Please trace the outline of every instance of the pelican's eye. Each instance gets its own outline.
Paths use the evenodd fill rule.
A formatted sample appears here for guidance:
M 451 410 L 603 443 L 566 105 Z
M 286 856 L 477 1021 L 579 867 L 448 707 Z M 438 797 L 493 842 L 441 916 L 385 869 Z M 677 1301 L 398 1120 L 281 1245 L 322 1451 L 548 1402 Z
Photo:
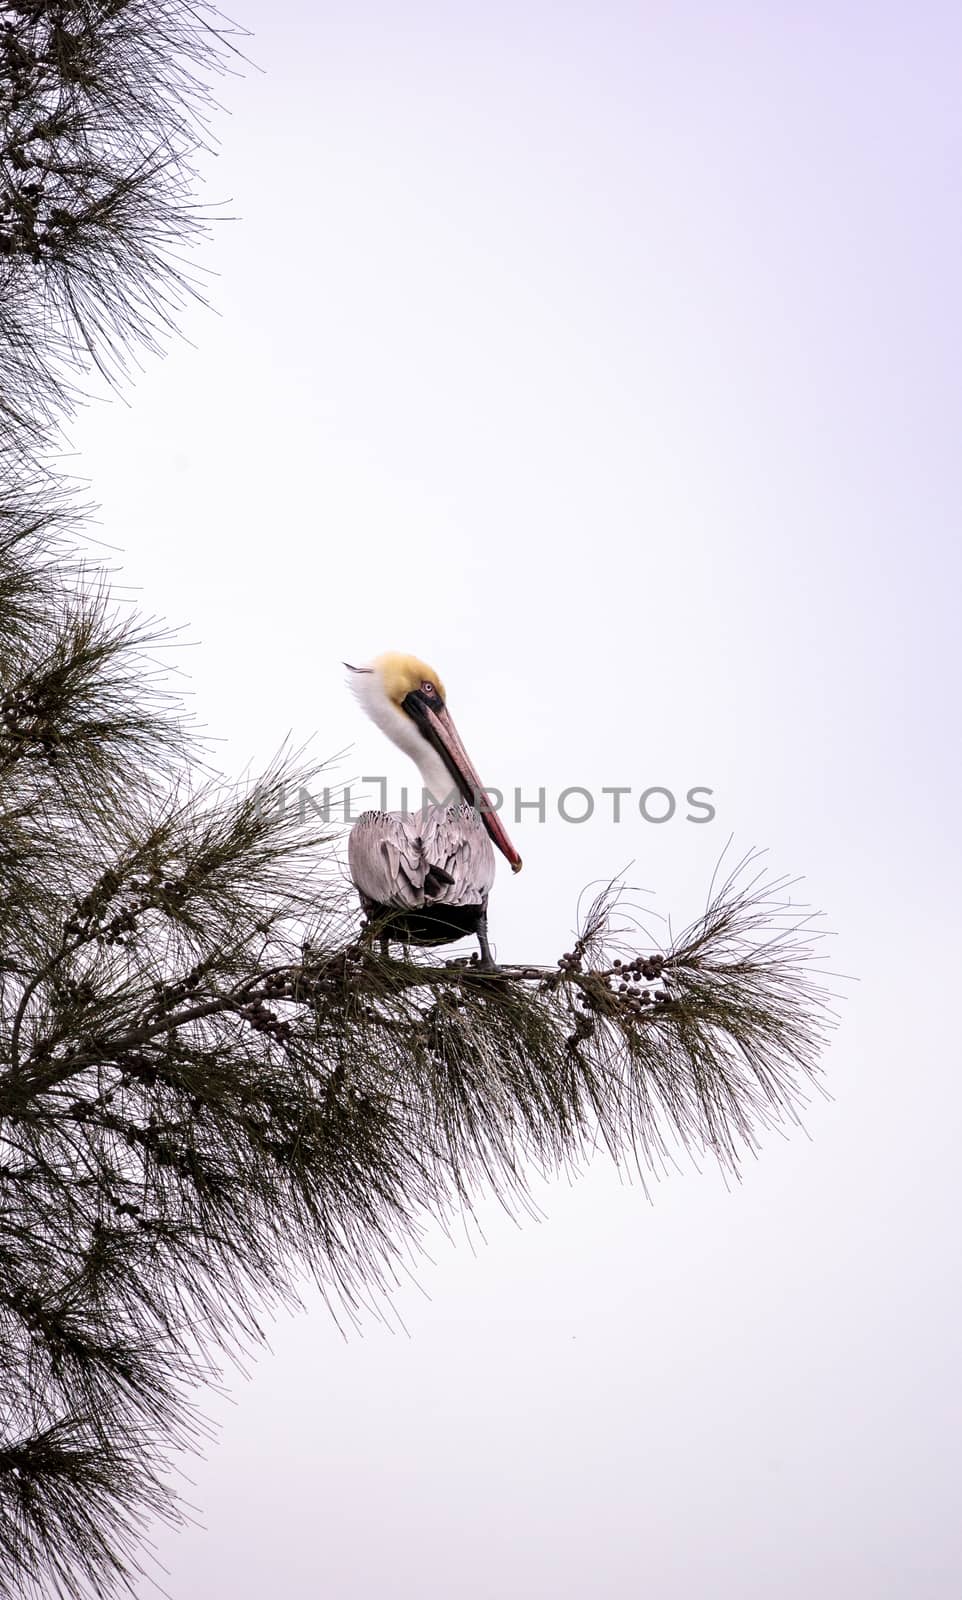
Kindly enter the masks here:
M 422 681 L 421 686 L 421 692 L 430 697 L 435 695 L 436 692 L 435 687 L 430 681 Z

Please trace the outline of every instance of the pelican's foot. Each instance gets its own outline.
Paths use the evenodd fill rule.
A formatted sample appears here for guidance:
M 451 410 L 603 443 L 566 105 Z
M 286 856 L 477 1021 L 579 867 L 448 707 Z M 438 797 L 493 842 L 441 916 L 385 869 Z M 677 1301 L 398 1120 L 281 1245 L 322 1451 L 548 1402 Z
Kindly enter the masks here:
M 487 936 L 487 919 L 486 912 L 483 912 L 478 926 L 477 933 L 480 949 L 480 959 L 476 964 L 478 969 L 484 971 L 497 971 L 498 967 L 493 958 Z

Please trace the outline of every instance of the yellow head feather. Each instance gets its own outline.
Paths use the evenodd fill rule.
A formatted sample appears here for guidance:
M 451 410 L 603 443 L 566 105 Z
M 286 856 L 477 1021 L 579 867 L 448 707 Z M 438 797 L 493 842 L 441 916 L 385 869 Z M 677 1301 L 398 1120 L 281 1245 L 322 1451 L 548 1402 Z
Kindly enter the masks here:
M 431 683 L 444 703 L 446 696 L 444 686 L 433 668 L 419 658 L 409 654 L 388 652 L 377 657 L 372 664 L 380 676 L 385 692 L 395 705 L 400 706 L 407 695 L 425 683 Z

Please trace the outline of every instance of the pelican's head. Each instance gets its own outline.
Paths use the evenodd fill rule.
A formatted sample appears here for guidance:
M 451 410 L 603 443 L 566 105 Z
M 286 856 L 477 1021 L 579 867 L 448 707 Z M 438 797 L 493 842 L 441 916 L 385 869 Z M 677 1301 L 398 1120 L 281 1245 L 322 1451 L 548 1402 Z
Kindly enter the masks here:
M 368 715 L 390 739 L 414 759 L 430 792 L 439 800 L 449 791 L 452 778 L 462 798 L 478 808 L 489 836 L 509 862 L 514 873 L 520 870 L 523 863 L 491 805 L 447 710 L 445 688 L 436 672 L 416 656 L 388 651 L 361 668 L 346 664 L 350 674 L 349 683 Z

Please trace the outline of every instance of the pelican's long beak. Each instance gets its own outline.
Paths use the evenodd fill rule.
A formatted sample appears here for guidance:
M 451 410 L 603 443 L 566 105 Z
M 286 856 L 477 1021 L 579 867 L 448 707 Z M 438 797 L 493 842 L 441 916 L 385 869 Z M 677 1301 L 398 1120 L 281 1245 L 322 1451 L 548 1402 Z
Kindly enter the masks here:
M 512 844 L 484 789 L 479 776 L 468 755 L 446 708 L 435 710 L 422 701 L 418 707 L 417 718 L 424 734 L 436 748 L 456 782 L 462 797 L 479 810 L 485 827 L 494 843 L 508 861 L 514 874 L 521 870 L 522 859 Z

